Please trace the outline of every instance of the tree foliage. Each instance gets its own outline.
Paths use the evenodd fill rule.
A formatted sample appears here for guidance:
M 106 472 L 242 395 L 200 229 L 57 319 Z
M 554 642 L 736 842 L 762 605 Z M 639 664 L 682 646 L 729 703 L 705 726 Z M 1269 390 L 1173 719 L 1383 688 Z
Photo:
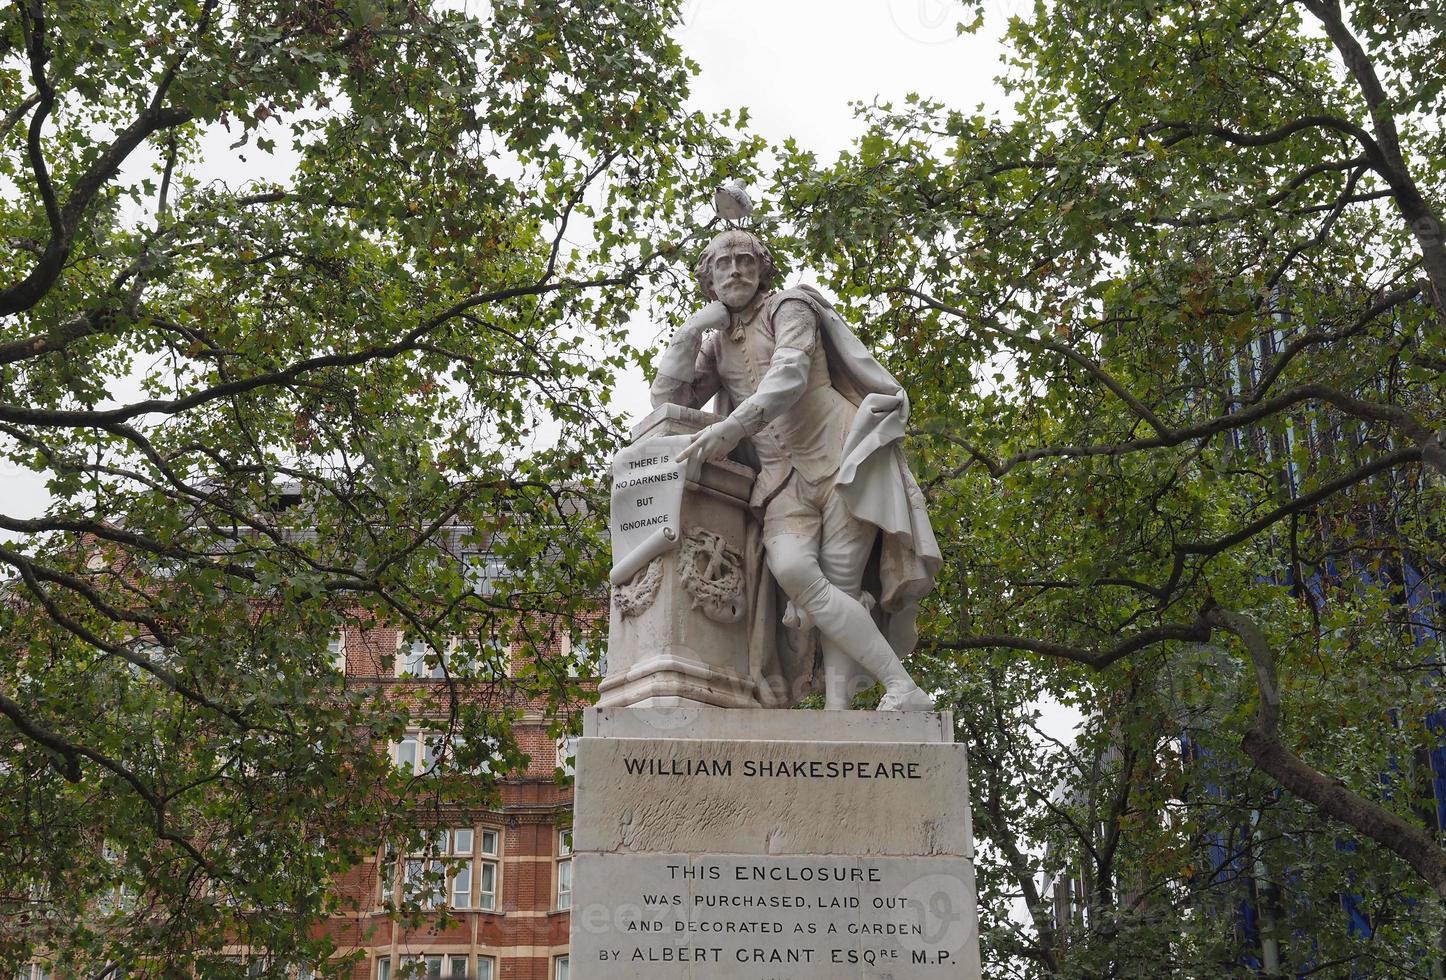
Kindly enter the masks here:
M 198 963 L 230 941 L 295 962 L 319 963 L 331 950 L 306 927 L 338 907 L 326 885 L 385 835 L 414 835 L 420 807 L 488 802 L 496 775 L 518 761 L 504 691 L 473 696 L 477 684 L 438 684 L 431 725 L 451 738 L 438 772 L 423 778 L 392 769 L 386 751 L 414 713 L 380 686 L 343 679 L 326 647 L 342 625 L 398 628 L 442 657 L 452 681 L 496 671 L 497 637 L 522 643 L 595 600 L 604 560 L 585 482 L 619 429 L 608 399 L 626 352 L 622 327 L 662 241 L 684 242 L 674 229 L 736 152 L 712 122 L 682 108 L 691 66 L 669 36 L 677 4 L 496 1 L 485 18 L 430 0 L 12 0 L 0 23 L 0 451 L 12 471 L 39 475 L 49 499 L 37 513 L 3 507 L 0 685 L 0 973 L 44 948 L 77 971 L 123 962 L 158 975 Z M 488 548 L 514 571 L 497 591 L 479 593 L 459 556 Z M 577 694 L 570 669 L 541 657 L 527 679 L 529 692 L 564 700 Z
M 859 107 L 865 130 L 851 150 L 829 164 L 786 146 L 777 177 L 796 256 L 819 268 L 913 397 L 914 451 L 948 561 L 925 634 L 924 664 L 952 695 L 973 752 L 987 940 L 999 976 L 1218 976 L 1242 969 L 1267 946 L 1233 930 L 1245 901 L 1286 968 L 1428 975 L 1446 881 L 1423 753 L 1438 740 L 1426 723 L 1439 704 L 1442 550 L 1446 260 L 1441 231 L 1446 145 L 1439 109 L 1446 20 L 1420 4 L 1100 2 L 1037 3 L 1007 28 L 1012 113 L 1000 118 L 918 98 Z M 1041 698 L 1077 705 L 1090 717 L 1081 746 L 1052 745 L 1030 734 Z M 1062 936 L 1039 882 L 1043 871 L 1074 871 L 1088 915 Z M 1343 902 L 1368 921 L 1369 942 L 1349 934 Z M 1033 927 L 1016 929 L 1009 901 L 1023 901 Z

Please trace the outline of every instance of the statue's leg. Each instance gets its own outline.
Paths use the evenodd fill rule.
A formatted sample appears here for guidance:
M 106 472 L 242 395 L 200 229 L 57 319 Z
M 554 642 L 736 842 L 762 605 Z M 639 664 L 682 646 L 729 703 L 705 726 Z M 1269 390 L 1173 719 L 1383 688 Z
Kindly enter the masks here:
M 830 482 L 825 498 L 821 502 L 820 566 L 826 578 L 857 600 L 861 594 L 861 581 L 878 536 L 877 527 L 856 518 Z M 887 692 L 880 704 L 881 709 L 929 709 L 933 707 L 931 699 L 909 678 L 907 683 L 890 684 L 889 678 L 909 677 L 900 659 L 900 649 L 894 638 L 880 633 L 889 652 L 885 671 L 868 668 L 886 686 Z M 858 691 L 850 691 L 849 702 Z
M 819 564 L 823 577 L 854 600 L 861 600 L 861 583 L 877 532 L 873 527 L 855 520 L 830 489 L 821 510 L 822 524 L 819 540 Z M 843 710 L 852 707 L 853 698 L 883 677 L 855 662 L 834 640 L 824 633 L 821 642 L 825 673 L 826 708 Z
M 819 539 L 792 534 L 778 534 L 767 539 L 765 546 L 770 570 L 791 601 L 811 619 L 825 641 L 881 680 L 886 688 L 884 707 L 928 710 L 933 704 L 910 678 L 865 606 L 826 578 L 819 562 Z

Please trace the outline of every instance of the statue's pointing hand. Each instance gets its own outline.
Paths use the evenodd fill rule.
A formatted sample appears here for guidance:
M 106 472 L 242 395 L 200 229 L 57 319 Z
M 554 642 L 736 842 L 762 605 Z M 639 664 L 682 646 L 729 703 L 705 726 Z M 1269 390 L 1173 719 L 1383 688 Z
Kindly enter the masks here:
M 685 479 L 697 483 L 705 462 L 722 458 L 732 451 L 746 435 L 743 424 L 731 417 L 702 429 L 677 456 L 678 461 L 687 463 Z

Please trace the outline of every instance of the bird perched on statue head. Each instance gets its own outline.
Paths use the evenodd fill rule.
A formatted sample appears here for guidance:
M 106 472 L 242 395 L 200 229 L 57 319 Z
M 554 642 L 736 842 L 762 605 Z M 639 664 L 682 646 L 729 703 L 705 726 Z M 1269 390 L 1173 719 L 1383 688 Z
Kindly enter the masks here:
M 715 192 L 714 202 L 717 213 L 729 227 L 735 227 L 737 223 L 748 217 L 753 212 L 753 203 L 748 195 L 745 183 L 740 179 L 735 179 L 721 185 Z

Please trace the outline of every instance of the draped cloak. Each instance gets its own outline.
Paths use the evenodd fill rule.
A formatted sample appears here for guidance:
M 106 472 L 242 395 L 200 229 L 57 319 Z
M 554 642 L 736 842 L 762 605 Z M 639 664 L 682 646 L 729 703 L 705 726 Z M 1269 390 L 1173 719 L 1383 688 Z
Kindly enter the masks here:
M 803 299 L 818 315 L 821 346 L 826 355 L 831 384 L 855 407 L 834 485 L 851 514 L 880 531 L 862 581 L 865 597 L 881 630 L 900 659 L 911 653 L 917 640 L 918 600 L 929 592 L 943 560 L 927 514 L 923 495 L 901 451 L 910 404 L 902 387 L 857 338 L 826 298 L 811 286 L 798 286 L 775 293 L 768 301 L 764 313 L 771 319 L 779 304 L 788 299 Z M 822 666 L 817 629 L 793 609 L 768 569 L 764 554 L 761 509 L 750 523 L 745 557 L 750 593 L 749 671 L 764 706 L 789 707 L 806 695 L 822 691 Z M 715 411 L 726 416 L 734 408 L 724 387 L 715 397 Z M 758 467 L 746 440 L 733 455 L 741 461 Z M 848 689 L 859 690 L 873 680 L 859 669 L 862 684 Z

